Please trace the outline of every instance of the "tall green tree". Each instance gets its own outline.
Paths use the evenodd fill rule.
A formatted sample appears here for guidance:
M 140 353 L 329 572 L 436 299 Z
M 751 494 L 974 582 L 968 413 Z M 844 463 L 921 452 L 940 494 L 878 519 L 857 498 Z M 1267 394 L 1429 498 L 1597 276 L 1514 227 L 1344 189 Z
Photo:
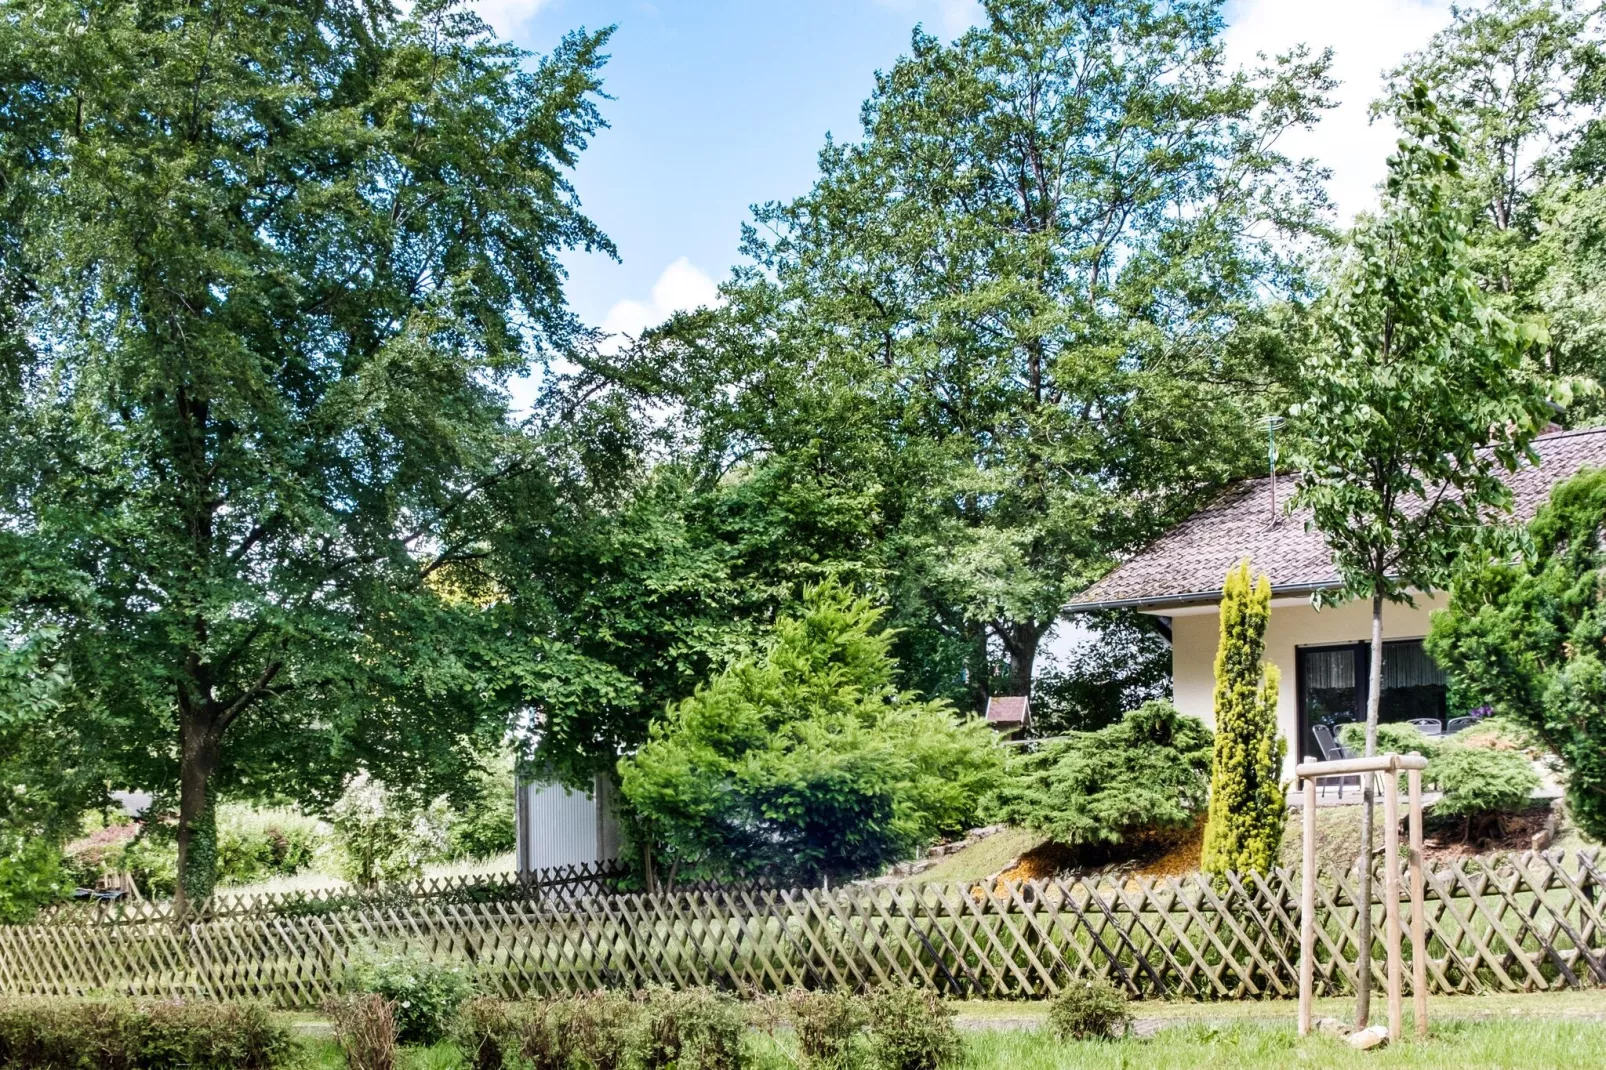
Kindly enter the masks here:
M 1605 16 L 1599 4 L 1559 0 L 1497 0 L 1489 4 L 1453 10 L 1450 24 L 1392 74 L 1396 102 L 1413 80 L 1430 85 L 1439 103 L 1462 126 L 1465 152 L 1454 194 L 1470 207 L 1468 245 L 1471 267 L 1495 305 L 1510 315 L 1544 318 L 1551 336 L 1541 355 L 1552 372 L 1600 376 L 1606 369 L 1606 312 L 1595 298 L 1606 218 L 1598 191 L 1602 174 L 1595 160 L 1602 137 L 1600 113 L 1606 98 Z
M 1606 718 L 1606 662 L 1601 655 L 1601 637 L 1606 634 L 1606 485 L 1606 471 L 1592 469 L 1558 486 L 1528 527 L 1526 538 L 1515 555 L 1505 543 L 1491 552 L 1467 552 L 1451 586 L 1449 606 L 1434 614 L 1427 647 L 1465 696 L 1489 704 L 1535 733 L 1566 765 L 1569 814 L 1591 837 L 1606 838 Z
M 1413 604 L 1413 593 L 1444 588 L 1457 552 L 1482 521 L 1508 507 L 1511 493 L 1498 474 L 1531 456 L 1530 441 L 1549 423 L 1566 387 L 1534 371 L 1526 358 L 1545 339 L 1541 327 L 1513 320 L 1496 309 L 1473 275 L 1466 243 L 1467 212 L 1454 196 L 1463 156 L 1458 126 L 1417 83 L 1395 109 L 1404 129 L 1391 158 L 1380 212 L 1356 226 L 1318 318 L 1323 340 L 1307 364 L 1293 452 L 1299 475 L 1294 508 L 1308 508 L 1331 549 L 1342 583 L 1320 595 L 1329 604 L 1365 597 L 1371 604 L 1371 662 L 1367 688 L 1366 755 L 1375 753 L 1382 670 L 1382 620 L 1385 601 Z M 1373 778 L 1367 778 L 1362 814 L 1361 901 L 1370 895 L 1373 818 Z M 1369 1011 L 1370 978 L 1361 970 L 1357 1016 L 1364 1025 Z M 1371 914 L 1361 912 L 1361 946 L 1370 945 Z
M 878 608 L 833 581 L 808 589 L 799 611 L 779 619 L 763 652 L 740 660 L 665 714 L 640 750 L 620 761 L 621 789 L 642 826 L 663 846 L 670 865 L 717 875 L 760 873 L 803 882 L 861 876 L 902 857 L 940 833 L 958 831 L 973 819 L 980 797 L 1000 776 L 1003 762 L 994 732 L 979 718 L 961 718 L 944 700 L 926 700 L 897 687 L 897 668 Z
M 259 4 L 44 0 L 0 18 L 0 182 L 9 369 L 17 385 L 0 472 L 0 578 L 14 630 L 56 626 L 71 682 L 61 717 L 95 736 L 125 782 L 177 795 L 180 894 L 207 895 L 214 871 L 212 812 L 220 792 L 330 800 L 355 768 L 421 789 L 459 781 L 478 744 L 499 738 L 512 712 L 560 689 L 563 668 L 529 638 L 519 604 L 475 587 L 509 501 L 541 493 L 543 454 L 509 419 L 503 383 L 584 336 L 564 303 L 561 252 L 612 248 L 581 211 L 566 174 L 601 120 L 596 107 L 607 33 L 574 33 L 540 59 L 501 42 L 454 0 L 425 0 L 402 11 L 382 0 Z
M 1215 730 L 1209 810 L 1202 852 L 1202 869 L 1213 874 L 1254 871 L 1269 872 L 1276 860 L 1285 828 L 1286 801 L 1281 774 L 1287 745 L 1277 732 L 1277 701 L 1280 673 L 1274 664 L 1263 662 L 1265 635 L 1270 615 L 1271 583 L 1264 573 L 1252 581 L 1247 559 L 1226 575 L 1220 607 L 1220 637 L 1214 670 Z
M 881 575 L 903 655 L 921 686 L 978 702 L 991 690 L 1027 693 L 1041 641 L 1067 599 L 1214 484 L 1254 463 L 1250 426 L 1288 359 L 1271 306 L 1306 295 L 1299 249 L 1321 220 L 1320 170 L 1279 152 L 1281 134 L 1316 122 L 1330 87 L 1326 57 L 1299 52 L 1251 71 L 1230 69 L 1223 57 L 1220 6 L 1212 0 L 989 0 L 983 24 L 949 44 L 917 30 L 908 54 L 877 78 L 856 142 L 826 144 L 814 188 L 798 200 L 760 207 L 743 245 L 752 262 L 725 285 L 723 307 L 681 316 L 618 357 L 587 360 L 584 374 L 659 392 L 684 407 L 719 466 L 796 457 L 873 494 L 875 531 L 867 566 Z

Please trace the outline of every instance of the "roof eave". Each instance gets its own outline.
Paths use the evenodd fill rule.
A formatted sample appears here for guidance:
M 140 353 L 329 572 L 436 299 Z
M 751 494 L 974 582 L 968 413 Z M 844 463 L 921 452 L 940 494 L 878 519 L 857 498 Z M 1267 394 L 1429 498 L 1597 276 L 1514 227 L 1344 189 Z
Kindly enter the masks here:
M 1136 597 L 1132 598 L 1069 603 L 1061 607 L 1062 615 L 1120 609 L 1152 610 L 1170 608 L 1178 609 L 1219 603 L 1222 595 L 1221 588 L 1209 591 Z M 1272 597 L 1306 596 L 1338 586 L 1338 581 L 1325 581 L 1316 583 L 1272 585 Z

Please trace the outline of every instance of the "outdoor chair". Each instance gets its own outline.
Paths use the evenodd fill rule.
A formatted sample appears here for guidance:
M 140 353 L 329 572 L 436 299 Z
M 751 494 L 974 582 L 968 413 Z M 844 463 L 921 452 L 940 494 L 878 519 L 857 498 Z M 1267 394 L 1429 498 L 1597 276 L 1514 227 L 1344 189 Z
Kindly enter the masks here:
M 1457 717 L 1449 720 L 1447 728 L 1446 734 L 1454 734 L 1472 726 L 1476 723 L 1477 719 L 1472 717 Z
M 1415 718 L 1407 722 L 1427 736 L 1438 736 L 1444 734 L 1444 723 L 1436 718 Z
M 1328 761 L 1355 757 L 1353 753 L 1336 740 L 1330 726 L 1319 724 L 1312 726 L 1311 730 L 1321 751 L 1321 760 Z M 1320 779 L 1318 787 L 1324 790 L 1336 780 L 1339 798 L 1342 799 L 1345 785 L 1350 778 L 1344 777 L 1329 777 Z

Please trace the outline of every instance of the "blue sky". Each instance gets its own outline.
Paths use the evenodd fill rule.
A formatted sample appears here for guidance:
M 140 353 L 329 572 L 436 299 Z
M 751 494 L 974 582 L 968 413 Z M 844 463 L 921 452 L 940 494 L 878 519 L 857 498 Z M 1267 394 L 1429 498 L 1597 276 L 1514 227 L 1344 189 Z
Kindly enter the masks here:
M 951 37 L 979 16 L 979 6 L 963 0 L 475 0 L 479 9 L 498 30 L 527 48 L 545 52 L 567 29 L 618 24 L 605 79 L 613 99 L 602 106 L 610 124 L 584 156 L 575 180 L 586 208 L 619 246 L 621 264 L 596 256 L 571 256 L 570 303 L 587 323 L 632 334 L 677 309 L 704 303 L 735 261 L 740 226 L 753 202 L 794 197 L 808 188 L 826 131 L 846 140 L 857 135 L 859 106 L 873 87 L 873 73 L 905 51 L 915 23 Z M 1393 134 L 1367 125 L 1365 107 L 1377 93 L 1379 72 L 1422 43 L 1448 19 L 1448 3 L 1435 0 L 1231 0 L 1227 9 L 1229 51 L 1240 63 L 1300 40 L 1336 48 L 1342 105 L 1316 136 L 1294 141 L 1292 150 L 1317 157 L 1336 172 L 1331 191 L 1345 215 L 1367 206 Z

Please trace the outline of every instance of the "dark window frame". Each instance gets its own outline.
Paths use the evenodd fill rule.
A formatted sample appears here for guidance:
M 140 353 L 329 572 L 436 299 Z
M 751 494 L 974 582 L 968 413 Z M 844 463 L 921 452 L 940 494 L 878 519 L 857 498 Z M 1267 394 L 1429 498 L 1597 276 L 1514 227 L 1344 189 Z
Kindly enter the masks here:
M 1353 713 L 1355 721 L 1365 721 L 1366 708 L 1366 687 L 1370 666 L 1370 641 L 1316 643 L 1295 646 L 1296 737 L 1299 742 L 1296 760 L 1318 760 L 1323 756 L 1316 750 L 1307 717 L 1306 654 L 1311 653 L 1327 653 L 1347 649 L 1352 650 L 1355 656 Z M 1422 644 L 1425 636 L 1392 638 L 1383 641 L 1385 659 L 1390 647 Z

